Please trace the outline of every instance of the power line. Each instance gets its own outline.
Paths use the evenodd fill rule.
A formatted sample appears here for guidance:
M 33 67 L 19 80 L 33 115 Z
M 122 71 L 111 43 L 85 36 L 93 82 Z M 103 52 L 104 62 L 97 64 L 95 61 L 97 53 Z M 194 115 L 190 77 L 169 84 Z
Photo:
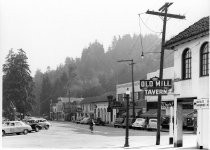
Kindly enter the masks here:
M 139 18 L 147 29 L 148 29 L 152 32 L 157 33 L 161 33 L 163 32 L 159 32 L 152 29 L 147 25 L 146 24 L 141 17 L 139 13 Z
M 139 23 L 140 35 L 139 34 L 140 38 L 141 46 L 143 52 L 143 46 L 142 39 L 141 34 L 142 36 L 141 31 L 141 27 L 140 20 L 139 18 Z M 140 13 L 139 16 L 140 18 Z

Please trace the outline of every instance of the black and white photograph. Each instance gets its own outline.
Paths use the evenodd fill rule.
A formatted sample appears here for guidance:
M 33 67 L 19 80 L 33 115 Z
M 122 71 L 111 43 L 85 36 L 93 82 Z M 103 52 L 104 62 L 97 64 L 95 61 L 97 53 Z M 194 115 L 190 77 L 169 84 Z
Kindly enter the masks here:
M 210 0 L 204 0 L 76 0 L 0 0 L 0 83 L 1 87 L 0 96 L 0 116 L 2 133 L 0 145 L 2 150 L 44 149 L 60 150 L 79 149 L 105 149 L 122 150 L 126 149 L 149 150 L 167 149 L 172 150 L 190 150 L 203 149 L 210 150 L 209 66 L 209 30 Z

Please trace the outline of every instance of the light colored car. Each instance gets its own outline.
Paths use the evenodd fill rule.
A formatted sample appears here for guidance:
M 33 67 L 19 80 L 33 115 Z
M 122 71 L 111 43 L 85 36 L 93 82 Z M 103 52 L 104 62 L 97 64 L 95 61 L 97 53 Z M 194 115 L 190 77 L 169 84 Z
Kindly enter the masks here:
M 145 128 L 146 126 L 146 119 L 142 118 L 136 118 L 135 122 L 132 124 L 132 127 L 135 128 Z
M 10 134 L 14 133 L 19 134 L 21 133 L 26 134 L 31 131 L 32 131 L 32 129 L 30 125 L 28 125 L 21 121 L 8 121 L 3 124 L 2 125 L 2 136 L 5 136 L 6 134 Z
M 88 117 L 84 117 L 86 118 L 82 119 L 80 123 L 83 124 L 88 124 L 90 120 L 90 118 Z
M 149 119 L 148 126 L 147 124 L 147 129 L 157 129 L 157 119 Z
M 51 125 L 46 119 L 42 118 L 38 118 L 34 120 L 38 120 L 37 121 L 40 126 L 42 126 L 42 128 L 47 129 L 45 130 L 49 129 L 49 128 Z

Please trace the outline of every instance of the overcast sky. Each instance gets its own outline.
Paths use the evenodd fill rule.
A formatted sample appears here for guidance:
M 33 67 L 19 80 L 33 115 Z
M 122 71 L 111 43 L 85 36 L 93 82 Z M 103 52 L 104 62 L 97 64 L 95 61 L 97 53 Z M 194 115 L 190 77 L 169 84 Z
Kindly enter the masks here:
M 49 65 L 54 70 L 59 64 L 64 63 L 66 56 L 75 58 L 81 56 L 83 48 L 88 47 L 89 43 L 97 40 L 104 45 L 105 51 L 106 51 L 112 40 L 114 35 L 133 34 L 138 34 L 140 33 L 138 13 L 145 13 L 148 9 L 157 11 L 166 1 L 164 0 L 1 0 L 0 33 L 0 46 L 1 50 L 0 55 L 3 64 L 5 61 L 5 57 L 11 48 L 15 49 L 24 48 L 29 59 L 28 61 L 33 76 L 37 69 L 41 69 L 44 72 Z M 184 15 L 186 16 L 186 20 L 170 19 L 167 23 L 167 39 L 177 34 L 201 18 L 210 15 L 210 0 L 175 0 L 170 2 L 174 2 L 169 9 L 169 13 Z M 144 22 L 152 29 L 160 33 L 162 29 L 162 21 L 160 17 L 143 14 L 141 16 Z M 142 34 L 146 34 L 153 33 L 149 30 L 141 23 Z M 160 34 L 154 33 L 158 35 L 161 37 Z

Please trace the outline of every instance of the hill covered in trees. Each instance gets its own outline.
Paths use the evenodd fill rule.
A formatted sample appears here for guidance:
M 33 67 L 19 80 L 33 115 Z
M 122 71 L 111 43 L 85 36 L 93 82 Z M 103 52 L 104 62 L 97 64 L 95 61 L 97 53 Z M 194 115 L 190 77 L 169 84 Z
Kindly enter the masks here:
M 36 97 L 36 113 L 46 113 L 49 108 L 50 100 L 55 103 L 58 97 L 63 96 L 80 97 L 84 97 L 97 96 L 107 92 L 116 90 L 116 84 L 126 83 L 131 81 L 131 67 L 128 62 L 119 63 L 118 60 L 127 59 L 133 59 L 136 64 L 134 66 L 134 81 L 146 78 L 146 74 L 149 72 L 156 71 L 159 67 L 160 57 L 160 53 L 146 53 L 149 52 L 160 52 L 160 46 L 161 40 L 157 36 L 152 34 L 148 35 L 142 36 L 142 46 L 138 35 L 131 35 L 127 34 L 122 36 L 114 37 L 111 44 L 107 50 L 105 50 L 102 44 L 97 41 L 90 43 L 88 47 L 83 49 L 82 53 L 81 58 L 71 58 L 71 56 L 67 56 L 64 63 L 59 65 L 56 70 L 51 70 L 50 68 L 45 72 L 43 73 L 38 69 L 34 77 L 35 86 L 34 93 Z M 165 63 L 164 67 L 168 67 L 173 66 L 173 52 L 169 51 L 165 51 Z M 143 49 L 145 58 L 143 60 L 141 57 L 141 53 Z

